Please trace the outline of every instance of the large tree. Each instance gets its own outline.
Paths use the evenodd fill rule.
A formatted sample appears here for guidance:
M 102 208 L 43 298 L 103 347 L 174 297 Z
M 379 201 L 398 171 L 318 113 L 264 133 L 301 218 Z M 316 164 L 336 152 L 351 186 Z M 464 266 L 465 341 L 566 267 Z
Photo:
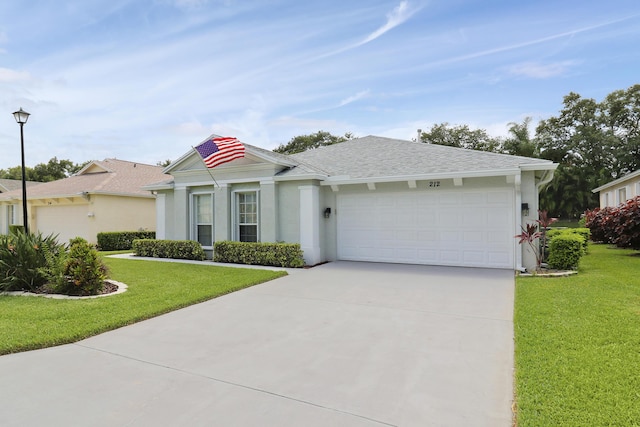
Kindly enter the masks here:
M 592 194 L 591 190 L 640 167 L 640 85 L 635 85 L 625 90 L 614 91 L 601 102 L 572 93 L 564 97 L 563 108 L 558 115 L 540 122 L 537 128 L 536 138 L 541 157 L 560 163 L 554 180 L 541 195 L 553 215 L 567 217 L 577 217 L 587 209 L 598 206 L 597 196 Z
M 531 138 L 529 126 L 531 122 L 531 117 L 527 117 L 520 123 L 512 122 L 508 124 L 509 128 L 508 127 L 509 136 L 503 141 L 503 153 L 527 157 L 539 157 L 539 151 L 536 138 Z
M 282 144 L 272 151 L 283 154 L 293 154 L 305 151 L 311 149 L 313 149 L 346 141 L 354 138 L 353 134 L 347 133 L 343 136 L 335 136 L 328 132 L 320 130 L 318 132 L 306 135 L 302 135 L 294 137 L 286 144 Z
M 55 156 L 46 163 L 41 163 L 32 168 L 30 167 L 25 167 L 25 176 L 28 181 L 43 182 L 47 182 L 65 178 L 80 170 L 85 164 L 76 164 L 69 160 L 58 160 Z M 22 170 L 20 165 L 6 169 L 0 169 L 0 178 L 21 180 L 22 176 Z
M 421 132 L 421 141 L 423 142 L 447 146 L 484 151 L 497 152 L 501 151 L 502 143 L 501 138 L 492 137 L 483 129 L 470 129 L 468 125 L 455 125 L 453 126 L 446 122 L 433 125 L 429 130 Z

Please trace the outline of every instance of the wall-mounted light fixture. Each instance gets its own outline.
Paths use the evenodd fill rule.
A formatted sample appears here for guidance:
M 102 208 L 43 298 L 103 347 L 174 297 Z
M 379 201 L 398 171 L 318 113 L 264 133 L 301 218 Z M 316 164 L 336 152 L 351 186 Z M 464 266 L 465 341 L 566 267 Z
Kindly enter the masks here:
M 524 216 L 528 216 L 529 214 L 529 204 L 527 203 L 522 203 L 521 206 L 522 215 Z
M 325 219 L 326 218 L 329 218 L 331 214 L 331 208 L 329 207 L 328 207 L 324 210 L 323 214 Z

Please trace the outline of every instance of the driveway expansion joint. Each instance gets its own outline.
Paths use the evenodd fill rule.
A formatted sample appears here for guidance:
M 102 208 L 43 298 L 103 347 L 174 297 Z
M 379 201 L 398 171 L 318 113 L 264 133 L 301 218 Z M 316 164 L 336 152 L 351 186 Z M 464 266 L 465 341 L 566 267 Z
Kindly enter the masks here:
M 322 409 L 366 420 L 381 425 L 392 427 L 399 427 L 397 425 L 374 419 L 369 417 L 308 401 L 262 389 L 246 385 L 185 370 L 162 364 L 141 359 L 77 343 L 71 344 L 72 345 L 114 356 L 149 365 L 196 377 L 205 379 L 220 383 L 253 391 L 292 401 Z

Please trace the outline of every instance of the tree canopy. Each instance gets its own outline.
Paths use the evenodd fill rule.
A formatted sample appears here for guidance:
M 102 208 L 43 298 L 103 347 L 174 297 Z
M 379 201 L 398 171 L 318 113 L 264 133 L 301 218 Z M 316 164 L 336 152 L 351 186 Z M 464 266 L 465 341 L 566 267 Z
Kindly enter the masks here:
M 560 163 L 554 179 L 540 197 L 548 209 L 559 215 L 575 218 L 587 209 L 598 206 L 598 196 L 591 193 L 592 189 L 640 168 L 640 85 L 635 85 L 625 90 L 618 90 L 611 93 L 600 102 L 590 98 L 582 98 L 579 94 L 571 93 L 564 97 L 562 109 L 558 115 L 540 122 L 536 130 L 537 143 L 540 150 L 540 156 Z
M 55 156 L 46 163 L 40 163 L 33 167 L 25 167 L 25 176 L 27 181 L 43 182 L 47 182 L 65 178 L 79 171 L 86 163 L 82 164 L 76 164 L 69 160 L 59 160 Z M 22 169 L 20 165 L 6 169 L 0 169 L 0 178 L 22 180 Z
M 494 152 L 499 152 L 501 148 L 501 140 L 488 135 L 487 131 L 483 129 L 470 129 L 468 125 L 456 125 L 452 126 L 447 122 L 433 125 L 430 129 L 421 133 L 421 141 L 424 142 L 460 148 Z
M 318 132 L 306 135 L 302 135 L 294 137 L 286 144 L 282 144 L 272 151 L 282 154 L 293 154 L 305 151 L 346 141 L 354 138 L 353 134 L 348 132 L 343 136 L 335 136 L 328 132 L 320 130 Z

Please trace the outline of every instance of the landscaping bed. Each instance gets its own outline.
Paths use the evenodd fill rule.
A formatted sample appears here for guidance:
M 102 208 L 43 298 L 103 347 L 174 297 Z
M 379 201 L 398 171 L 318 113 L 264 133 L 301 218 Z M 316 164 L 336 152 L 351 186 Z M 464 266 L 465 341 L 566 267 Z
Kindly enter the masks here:
M 205 264 L 199 265 L 151 261 L 104 258 L 113 279 L 128 285 L 128 292 L 103 298 L 71 299 L 30 298 L 4 295 L 0 295 L 0 355 L 70 343 L 200 302 L 286 275 L 284 271 L 219 267 Z

